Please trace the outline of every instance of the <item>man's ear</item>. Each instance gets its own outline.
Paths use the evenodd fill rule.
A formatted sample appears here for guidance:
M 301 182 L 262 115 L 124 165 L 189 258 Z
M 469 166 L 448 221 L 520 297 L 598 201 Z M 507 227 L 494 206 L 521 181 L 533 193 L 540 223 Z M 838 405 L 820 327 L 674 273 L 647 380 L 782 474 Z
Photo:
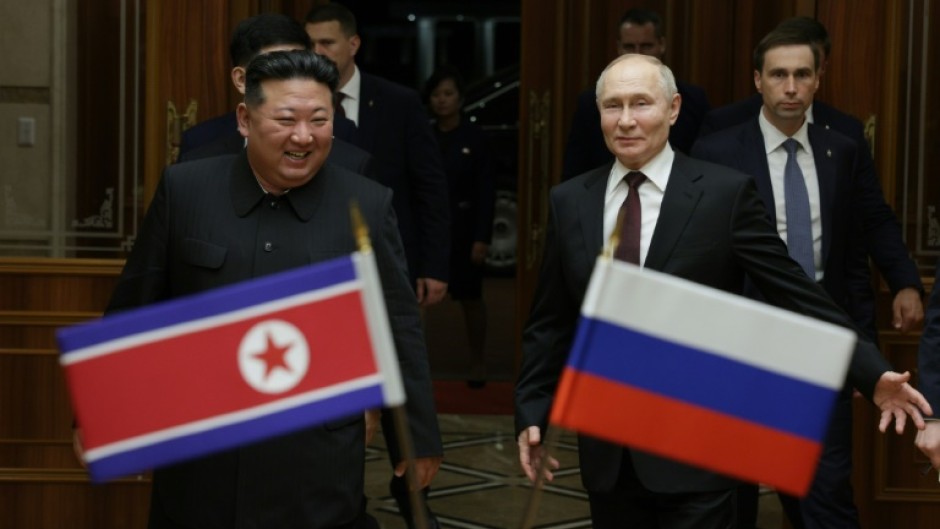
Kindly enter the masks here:
M 761 80 L 761 72 L 755 69 L 753 73 L 755 87 L 758 93 L 762 93 L 760 80 Z
M 245 92 L 245 76 L 246 72 L 244 67 L 238 66 L 233 68 L 231 72 L 231 78 L 234 85 L 239 92 L 239 93 L 244 94 Z
M 353 56 L 355 56 L 361 44 L 361 38 L 357 35 L 353 35 L 349 40 L 352 53 Z
M 238 129 L 241 135 L 246 138 L 248 137 L 250 128 L 250 121 L 249 110 L 247 106 L 244 102 L 240 102 L 236 109 L 236 114 L 238 125 Z

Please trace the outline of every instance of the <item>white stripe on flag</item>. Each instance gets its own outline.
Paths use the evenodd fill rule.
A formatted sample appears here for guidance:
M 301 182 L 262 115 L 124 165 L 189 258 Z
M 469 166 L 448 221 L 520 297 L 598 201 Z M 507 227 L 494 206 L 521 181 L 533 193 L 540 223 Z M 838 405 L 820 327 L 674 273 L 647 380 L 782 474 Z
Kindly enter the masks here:
M 847 329 L 749 299 L 658 272 L 643 269 L 631 264 L 599 258 L 582 307 L 582 314 L 674 342 L 832 389 L 842 388 L 850 354 L 856 342 L 856 335 Z
M 353 391 L 377 385 L 383 382 L 382 373 L 376 373 L 275 401 L 262 405 L 244 409 L 230 413 L 217 415 L 207 419 L 192 422 L 101 446 L 85 452 L 85 459 L 90 462 L 116 454 L 190 435 L 246 421 L 337 396 Z
M 181 323 L 104 342 L 71 351 L 60 356 L 61 365 L 65 366 L 146 344 L 233 323 L 258 316 L 306 304 L 320 301 L 359 290 L 361 286 L 361 279 L 356 279 L 327 287 L 309 291 L 232 311 L 204 318 L 186 321 Z
M 403 404 L 406 398 L 404 390 L 396 351 L 389 324 L 389 318 L 386 308 L 380 279 L 377 270 L 373 253 L 356 252 L 351 255 L 358 275 L 361 281 L 367 322 L 372 343 L 372 347 L 380 372 L 384 374 L 383 385 L 384 400 L 389 407 L 397 406 Z

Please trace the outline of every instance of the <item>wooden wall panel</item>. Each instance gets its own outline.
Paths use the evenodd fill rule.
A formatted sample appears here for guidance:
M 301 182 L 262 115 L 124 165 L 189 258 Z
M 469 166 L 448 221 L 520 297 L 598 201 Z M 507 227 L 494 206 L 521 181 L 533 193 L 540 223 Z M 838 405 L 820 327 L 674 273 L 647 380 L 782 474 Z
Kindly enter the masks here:
M 60 260 L 2 259 L 0 265 L 0 337 L 0 528 L 144 528 L 149 501 L 149 480 L 141 476 L 102 486 L 92 486 L 74 454 L 71 445 L 73 416 L 54 338 L 55 329 L 99 316 L 104 307 L 123 263 L 118 260 Z

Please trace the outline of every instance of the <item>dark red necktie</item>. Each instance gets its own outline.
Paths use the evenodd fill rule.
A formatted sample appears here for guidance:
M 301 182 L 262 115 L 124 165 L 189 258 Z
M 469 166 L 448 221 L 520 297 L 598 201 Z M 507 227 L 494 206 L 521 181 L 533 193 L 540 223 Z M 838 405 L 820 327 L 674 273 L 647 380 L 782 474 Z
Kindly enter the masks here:
M 620 209 L 622 220 L 620 228 L 620 241 L 614 253 L 614 258 L 639 265 L 640 261 L 641 208 L 638 189 L 641 184 L 646 181 L 646 177 L 643 173 L 636 171 L 631 171 L 624 178 L 629 187 L 628 193 Z

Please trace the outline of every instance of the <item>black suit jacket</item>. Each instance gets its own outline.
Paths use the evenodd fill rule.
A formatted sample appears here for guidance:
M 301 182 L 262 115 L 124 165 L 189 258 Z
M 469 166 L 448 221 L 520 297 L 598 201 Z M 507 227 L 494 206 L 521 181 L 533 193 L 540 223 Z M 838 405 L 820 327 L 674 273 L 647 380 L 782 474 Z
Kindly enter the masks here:
M 849 319 L 790 257 L 768 216 L 752 178 L 731 169 L 677 154 L 644 266 L 729 292 L 740 293 L 747 274 L 770 303 L 798 313 L 851 327 Z M 557 381 L 571 345 L 583 298 L 597 254 L 602 249 L 604 198 L 610 165 L 590 171 L 555 187 L 551 193 L 544 256 L 531 311 L 523 336 L 523 362 L 515 395 L 517 432 L 533 424 L 545 428 Z M 634 450 L 630 451 L 637 476 L 645 487 L 654 492 L 673 493 L 726 489 L 735 485 L 731 479 Z M 617 481 L 622 448 L 583 436 L 580 443 L 581 478 L 589 491 L 608 492 Z M 872 343 L 863 337 L 858 343 L 849 370 L 849 379 L 870 399 L 878 378 L 890 367 Z
M 595 89 L 590 87 L 579 95 L 566 146 L 562 172 L 562 180 L 566 180 L 596 167 L 612 162 L 613 156 L 607 148 L 600 125 L 600 115 L 597 107 Z M 679 115 L 675 124 L 670 128 L 669 141 L 673 148 L 684 153 L 688 153 L 699 134 L 699 128 L 710 107 L 705 92 L 701 87 L 677 81 L 677 88 L 682 100 Z
M 923 286 L 917 269 L 902 238 L 900 225 L 892 209 L 886 202 L 861 122 L 855 118 L 819 101 L 815 101 L 812 108 L 814 124 L 825 129 L 841 133 L 856 143 L 858 147 L 859 195 L 858 207 L 864 229 L 867 252 L 894 294 L 904 288 L 913 287 L 923 292 Z M 757 116 L 763 103 L 761 95 L 757 94 L 751 97 L 708 112 L 702 124 L 700 137 L 704 138 L 716 132 L 748 121 Z
M 819 186 L 822 233 L 821 249 L 823 268 L 823 285 L 834 301 L 852 316 L 857 325 L 866 331 L 871 338 L 875 336 L 870 276 L 861 231 L 859 198 L 861 194 L 858 177 L 856 144 L 842 135 L 811 124 L 808 128 L 808 137 L 813 153 Z M 718 132 L 699 140 L 692 149 L 692 156 L 733 168 L 753 177 L 772 223 L 776 224 L 776 204 L 770 177 L 764 140 L 756 115 L 746 122 Z
M 326 164 L 309 183 L 279 197 L 264 194 L 256 182 L 245 154 L 210 158 L 169 166 L 165 171 L 107 310 L 122 310 L 210 289 L 348 254 L 356 249 L 348 207 L 355 198 L 368 224 L 407 395 L 407 408 L 418 457 L 440 455 L 442 451 L 432 396 L 428 364 L 416 300 L 406 272 L 389 189 L 334 165 Z M 352 417 L 154 471 L 153 509 L 179 526 L 226 529 L 239 527 L 343 527 L 358 515 L 362 499 L 364 459 L 364 423 L 361 413 Z
M 450 244 L 450 218 L 447 183 L 438 147 L 429 124 L 427 114 L 416 92 L 378 77 L 361 72 L 361 82 L 357 130 L 353 142 L 373 155 L 378 172 L 377 181 L 394 190 L 394 205 L 412 277 L 428 277 L 446 281 L 448 277 Z

